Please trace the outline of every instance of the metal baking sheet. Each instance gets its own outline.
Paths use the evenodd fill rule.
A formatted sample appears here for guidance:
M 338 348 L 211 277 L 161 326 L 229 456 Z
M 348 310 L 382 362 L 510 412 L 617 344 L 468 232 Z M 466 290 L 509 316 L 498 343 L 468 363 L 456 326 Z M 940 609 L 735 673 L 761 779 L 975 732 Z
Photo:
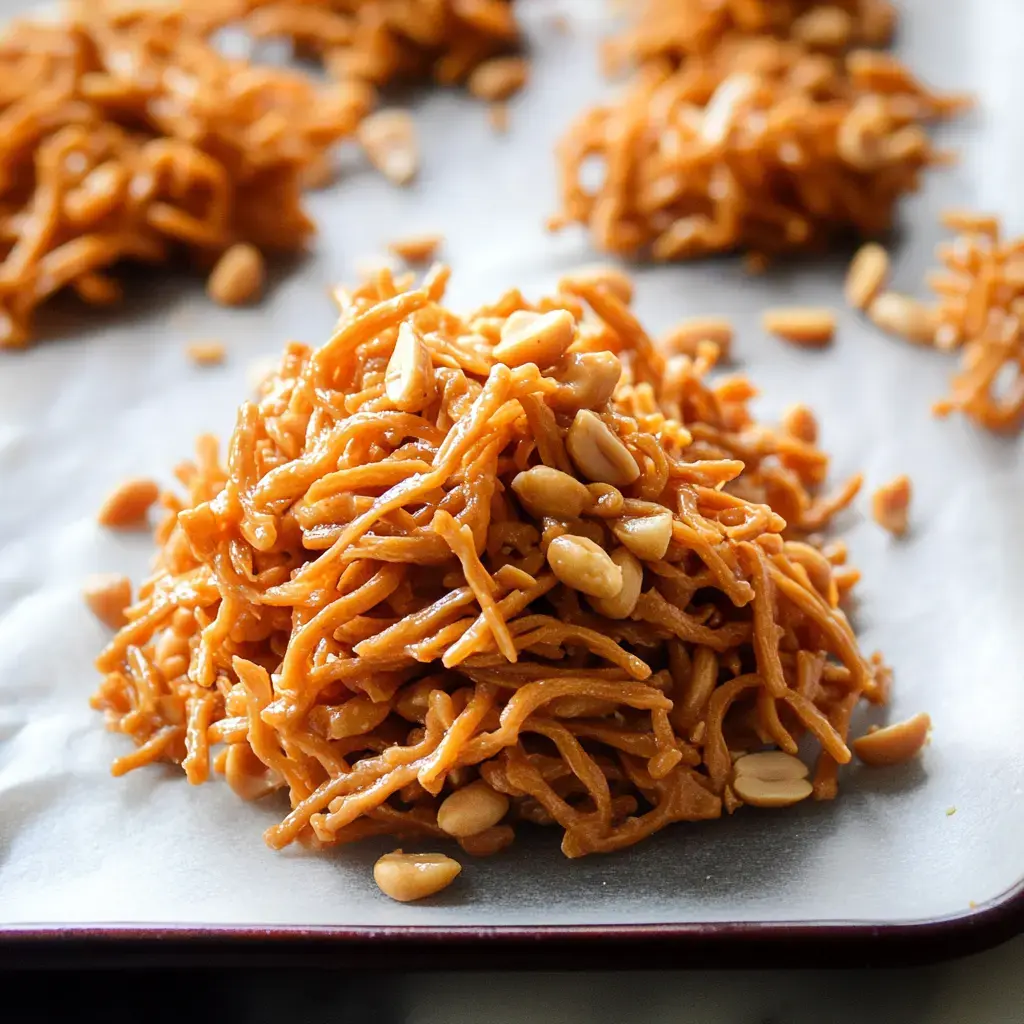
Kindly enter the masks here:
M 760 333 L 757 316 L 766 305 L 793 302 L 841 306 L 842 259 L 791 265 L 749 278 L 734 260 L 638 269 L 638 312 L 654 330 L 692 314 L 727 314 L 738 324 L 738 366 L 761 387 L 760 415 L 771 420 L 791 401 L 805 400 L 819 412 L 836 479 L 863 469 L 870 487 L 908 471 L 915 485 L 912 532 L 898 543 L 869 521 L 864 500 L 840 524 L 863 575 L 855 618 L 865 650 L 882 649 L 897 671 L 891 717 L 928 710 L 935 736 L 920 761 L 895 771 L 847 769 L 839 801 L 768 813 L 749 808 L 720 822 L 681 824 L 624 853 L 567 862 L 552 835 L 529 835 L 497 858 L 467 862 L 460 882 L 435 900 L 407 907 L 381 896 L 369 868 L 388 843 L 369 843 L 320 855 L 267 849 L 260 834 L 282 809 L 241 803 L 222 783 L 190 788 L 177 770 L 151 768 L 114 780 L 107 767 L 128 741 L 108 733 L 86 702 L 97 680 L 91 661 L 106 637 L 80 601 L 81 580 L 90 572 L 116 570 L 140 579 L 153 552 L 148 534 L 110 534 L 95 525 L 95 511 L 108 490 L 127 474 L 168 475 L 202 431 L 228 434 L 251 360 L 295 338 L 316 344 L 333 324 L 327 285 L 354 277 L 358 262 L 400 235 L 441 230 L 454 274 L 449 300 L 464 309 L 514 285 L 538 295 L 565 270 L 595 258 L 582 234 L 546 235 L 541 222 L 557 205 L 551 148 L 573 114 L 608 89 L 597 68 L 597 42 L 609 24 L 600 0 L 524 0 L 534 59 L 531 85 L 512 103 L 509 135 L 493 135 L 482 106 L 455 92 L 435 91 L 413 101 L 423 149 L 423 172 L 413 188 L 398 191 L 352 158 L 340 182 L 309 202 L 322 229 L 311 257 L 282 272 L 261 307 L 227 312 L 205 301 L 200 280 L 136 278 L 128 308 L 106 315 L 63 304 L 43 319 L 48 338 L 24 353 L 0 354 L 0 929 L 7 937 L 120 934 L 252 935 L 297 928 L 307 935 L 394 938 L 410 927 L 434 936 L 593 935 L 819 935 L 818 927 L 912 934 L 922 922 L 945 921 L 965 934 L 983 907 L 1006 909 L 1024 874 L 1024 748 L 1019 741 L 1024 714 L 1024 543 L 1019 527 L 1024 488 L 1021 441 L 986 435 L 957 419 L 939 423 L 928 414 L 952 367 L 949 358 L 886 338 L 845 310 L 835 346 L 819 353 L 793 349 Z M 1010 229 L 1024 229 L 1019 177 L 1024 86 L 1013 43 L 1024 29 L 1024 9 L 1014 0 L 907 0 L 899 51 L 932 84 L 976 91 L 980 112 L 940 131 L 963 154 L 958 167 L 929 176 L 923 193 L 904 204 L 902 236 L 894 242 L 898 287 L 913 291 L 929 263 L 938 207 L 953 204 L 1000 211 Z M 183 345 L 196 338 L 220 338 L 230 349 L 226 366 L 201 370 L 187 363 Z M 550 27 L 553 12 L 568 13 L 573 28 L 564 36 Z

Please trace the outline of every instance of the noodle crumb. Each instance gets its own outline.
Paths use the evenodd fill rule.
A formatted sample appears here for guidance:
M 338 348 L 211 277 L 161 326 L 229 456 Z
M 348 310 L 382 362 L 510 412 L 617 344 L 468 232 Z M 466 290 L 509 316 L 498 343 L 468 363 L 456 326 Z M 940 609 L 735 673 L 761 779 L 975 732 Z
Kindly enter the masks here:
M 875 490 L 872 501 L 873 517 L 877 523 L 895 536 L 903 536 L 908 529 L 909 511 L 912 491 L 910 479 L 904 474 Z
M 224 343 L 214 340 L 189 342 L 185 349 L 187 358 L 198 366 L 213 366 L 222 364 L 226 356 L 226 349 Z

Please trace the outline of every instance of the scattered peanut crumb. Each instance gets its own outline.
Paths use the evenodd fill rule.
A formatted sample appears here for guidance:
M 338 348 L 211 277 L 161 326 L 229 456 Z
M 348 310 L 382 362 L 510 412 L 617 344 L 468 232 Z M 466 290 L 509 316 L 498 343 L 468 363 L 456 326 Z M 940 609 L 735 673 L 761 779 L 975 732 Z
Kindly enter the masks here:
M 497 57 L 481 63 L 469 76 L 467 86 L 470 93 L 481 100 L 494 102 L 505 100 L 520 90 L 526 83 L 529 71 L 529 65 L 522 57 Z
M 913 298 L 893 292 L 881 292 L 870 304 L 867 309 L 868 316 L 877 327 L 888 333 L 897 335 L 909 341 L 921 344 L 930 344 L 934 343 L 938 323 L 935 311 Z
M 419 167 L 419 153 L 414 120 L 407 110 L 396 109 L 386 109 L 371 115 L 362 121 L 357 131 L 357 137 L 371 163 L 396 185 L 403 186 L 410 184 L 415 177 Z
M 200 366 L 213 366 L 223 364 L 226 354 L 226 349 L 223 343 L 215 340 L 207 340 L 203 341 L 194 341 L 187 344 L 185 351 L 189 360 Z
M 853 740 L 851 744 L 852 750 L 863 763 L 874 766 L 888 766 L 902 764 L 917 756 L 927 742 L 931 726 L 930 715 L 921 712 L 906 720 L 880 728 L 869 729 L 865 734 Z
M 116 529 L 136 526 L 142 524 L 150 507 L 157 501 L 160 491 L 158 486 L 154 481 L 144 478 L 131 478 L 120 484 L 105 500 L 98 513 L 97 519 L 101 525 Z
M 800 307 L 767 309 L 762 317 L 762 324 L 765 331 L 782 339 L 802 347 L 824 347 L 833 341 L 836 326 L 835 315 L 831 310 Z
M 849 267 L 844 288 L 844 293 L 847 303 L 852 307 L 862 310 L 868 309 L 874 300 L 885 287 L 889 273 L 889 258 L 886 250 L 876 243 L 867 243 L 858 250 Z
M 125 609 L 131 604 L 131 584 L 129 579 L 122 575 L 111 573 L 90 575 L 83 589 L 83 595 L 86 605 L 99 620 L 112 629 L 119 629 L 127 623 Z
M 784 413 L 781 423 L 782 430 L 788 435 L 811 445 L 816 444 L 818 437 L 818 423 L 812 411 L 806 406 L 798 404 L 790 407 Z
M 909 507 L 912 493 L 911 481 L 906 475 L 902 475 L 881 486 L 874 493 L 872 501 L 873 516 L 876 522 L 895 536 L 902 536 L 908 528 Z
M 217 303 L 227 306 L 237 306 L 257 301 L 262 295 L 265 277 L 265 269 L 262 255 L 258 249 L 247 243 L 238 243 L 228 248 L 218 260 L 207 280 L 207 294 Z
M 388 250 L 408 263 L 425 263 L 434 258 L 437 250 L 443 242 L 443 236 L 439 234 L 422 234 L 424 235 L 409 236 L 395 240 L 388 244 Z

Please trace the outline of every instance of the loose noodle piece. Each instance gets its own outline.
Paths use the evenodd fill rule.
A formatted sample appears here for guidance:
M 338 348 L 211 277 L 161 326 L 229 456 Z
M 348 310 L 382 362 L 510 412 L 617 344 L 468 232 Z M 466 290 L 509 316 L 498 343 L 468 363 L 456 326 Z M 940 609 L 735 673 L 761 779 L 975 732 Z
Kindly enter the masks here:
M 812 445 L 754 422 L 747 405 L 755 389 L 737 379 L 712 387 L 702 377 L 714 359 L 662 358 L 621 300 L 603 292 L 585 313 L 578 296 L 562 292 L 533 305 L 516 292 L 475 313 L 461 317 L 441 306 L 447 272 L 434 270 L 423 287 L 401 286 L 386 272 L 341 297 L 342 314 L 333 336 L 317 351 L 292 343 L 254 402 L 241 407 L 224 468 L 205 437 L 196 463 L 178 471 L 188 493 L 162 527 L 156 568 L 127 612 L 129 621 L 97 660 L 104 679 L 92 702 L 139 750 L 115 762 L 115 773 L 160 759 L 180 763 L 192 783 L 220 770 L 246 799 L 286 790 L 292 809 L 265 837 L 270 846 L 342 844 L 365 835 L 437 836 L 440 801 L 480 777 L 510 800 L 503 830 L 522 820 L 559 823 L 567 856 L 621 849 L 673 822 L 720 817 L 732 773 L 731 751 L 768 741 L 792 752 L 805 734 L 821 746 L 818 793 L 833 796 L 835 768 L 850 759 L 844 737 L 852 708 L 863 698 L 884 701 L 884 665 L 864 660 L 841 609 L 832 564 L 798 522 L 789 527 L 781 513 L 811 509 L 828 460 Z M 520 502 L 513 479 L 549 460 L 552 486 L 580 487 L 564 476 L 601 475 L 593 435 L 609 458 L 632 456 L 640 477 L 618 488 L 593 479 L 578 518 L 559 519 Z M 549 348 L 551 363 L 510 367 L 495 360 L 504 323 L 563 308 L 573 322 L 568 350 Z M 615 571 L 634 596 L 611 605 L 579 592 L 546 568 L 547 545 L 568 533 L 589 539 L 590 572 Z M 464 848 L 489 853 L 501 831 Z M 413 374 L 415 389 L 381 387 Z M 608 339 L 608 350 L 594 351 L 594 336 Z
M 575 222 L 587 226 L 598 249 L 630 258 L 648 255 L 663 262 L 733 251 L 745 251 L 756 264 L 780 253 L 819 250 L 845 235 L 879 236 L 891 228 L 897 199 L 918 187 L 922 171 L 945 158 L 934 150 L 922 125 L 961 110 L 966 100 L 930 93 L 891 55 L 871 50 L 813 46 L 798 32 L 778 38 L 804 3 L 713 3 L 708 0 L 665 0 L 654 4 L 622 45 L 639 67 L 620 98 L 586 110 L 571 126 L 557 148 L 563 209 L 549 222 L 554 230 Z
M 306 173 L 333 143 L 352 134 L 372 101 L 366 90 L 350 84 L 320 85 L 304 74 L 226 58 L 206 40 L 218 3 L 123 5 L 108 0 L 70 3 L 58 21 L 13 23 L 0 38 L 0 347 L 25 345 L 32 338 L 34 310 L 54 293 L 70 287 L 87 303 L 106 304 L 119 299 L 119 288 L 105 272 L 125 260 L 164 263 L 179 253 L 206 271 L 235 243 L 247 242 L 262 250 L 300 250 L 314 230 L 299 201 Z

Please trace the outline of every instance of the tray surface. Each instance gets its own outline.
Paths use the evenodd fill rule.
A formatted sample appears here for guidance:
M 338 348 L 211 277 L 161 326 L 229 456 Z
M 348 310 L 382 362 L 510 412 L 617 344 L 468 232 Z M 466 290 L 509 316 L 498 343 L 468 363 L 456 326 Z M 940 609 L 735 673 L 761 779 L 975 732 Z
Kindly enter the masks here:
M 500 857 L 467 863 L 460 883 L 435 900 L 408 907 L 383 898 L 371 883 L 370 865 L 392 843 L 370 843 L 322 855 L 268 850 L 259 835 L 282 809 L 243 804 L 221 783 L 191 789 L 176 770 L 147 769 L 116 781 L 108 765 L 129 741 L 106 733 L 86 701 L 97 680 L 91 663 L 105 636 L 80 602 L 81 580 L 92 571 L 125 571 L 138 581 L 152 553 L 149 536 L 107 534 L 94 524 L 95 510 L 110 487 L 126 475 L 168 475 L 201 431 L 228 434 L 250 360 L 294 338 L 318 344 L 333 323 L 326 285 L 355 277 L 355 263 L 400 235 L 439 230 L 454 272 L 450 304 L 464 309 L 513 285 L 538 295 L 565 270 L 595 258 L 581 234 L 545 235 L 542 219 L 556 208 L 552 146 L 571 117 L 605 89 L 595 60 L 603 23 L 597 1 L 523 4 L 534 48 L 534 79 L 513 106 L 510 135 L 493 136 L 483 106 L 455 93 L 434 93 L 414 103 L 424 152 L 421 180 L 404 192 L 359 166 L 309 203 L 321 228 L 314 255 L 282 276 L 260 308 L 228 312 L 207 303 L 198 280 L 138 281 L 128 308 L 108 316 L 63 306 L 48 319 L 54 338 L 2 359 L 0 370 L 0 739 L 0 930 L 44 937 L 70 927 L 186 928 L 189 935 L 282 927 L 387 937 L 391 928 L 552 929 L 550 936 L 657 925 L 659 934 L 696 934 L 704 924 L 741 935 L 775 925 L 869 925 L 875 928 L 971 916 L 975 907 L 1004 903 L 1024 876 L 1024 751 L 1019 740 L 1023 712 L 1024 541 L 1018 528 L 1024 492 L 1021 444 L 928 415 L 952 368 L 948 358 L 885 338 L 843 309 L 837 343 L 824 353 L 799 351 L 761 335 L 757 315 L 769 304 L 841 305 L 843 259 L 784 267 L 752 279 L 732 260 L 638 269 L 638 312 L 655 331 L 688 314 L 726 314 L 737 323 L 739 368 L 763 390 L 758 414 L 771 420 L 791 401 L 806 400 L 819 414 L 836 481 L 859 468 L 871 487 L 909 471 L 915 486 L 912 535 L 898 544 L 866 518 L 864 500 L 839 525 L 864 576 L 855 619 L 864 649 L 882 649 L 897 671 L 891 718 L 928 710 L 935 738 L 920 762 L 893 771 L 845 770 L 839 801 L 674 827 L 641 846 L 613 856 L 566 862 L 551 835 L 526 835 Z M 1024 228 L 1019 185 L 1023 88 L 1011 42 L 1024 30 L 1024 6 L 998 0 L 905 1 L 900 52 L 929 83 L 978 92 L 981 111 L 940 133 L 963 153 L 959 167 L 934 173 L 903 209 L 904 236 L 895 245 L 898 289 L 917 289 L 936 239 L 935 211 L 951 204 L 998 210 L 1012 231 Z M 199 370 L 186 362 L 184 344 L 198 338 L 220 338 L 231 353 L 225 367 Z M 551 33 L 547 13 L 557 8 L 574 18 L 570 35 Z

